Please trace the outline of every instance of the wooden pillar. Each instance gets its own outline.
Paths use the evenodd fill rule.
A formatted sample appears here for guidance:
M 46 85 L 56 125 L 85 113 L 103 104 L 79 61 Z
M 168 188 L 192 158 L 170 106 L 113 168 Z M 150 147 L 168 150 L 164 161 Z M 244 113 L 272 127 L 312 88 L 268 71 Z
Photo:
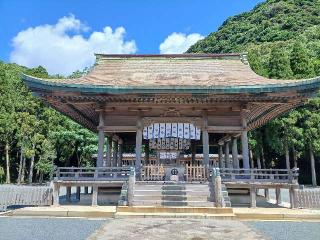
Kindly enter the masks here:
M 229 141 L 225 142 L 225 163 L 227 168 L 232 168 L 230 160 L 230 154 Z
M 120 139 L 118 143 L 119 143 L 118 148 L 118 166 L 121 167 L 122 165 L 123 146 L 123 141 Z
M 53 182 L 53 206 L 59 206 L 59 192 L 60 188 L 59 184 L 55 182 L 54 184 Z
M 139 179 L 141 175 L 141 161 L 142 143 L 142 123 L 140 115 L 137 120 L 137 124 L 136 139 L 136 146 L 135 151 L 136 155 L 135 164 L 136 174 Z
M 84 189 L 84 194 L 88 195 L 89 190 L 88 192 L 88 186 L 85 186 Z
M 250 189 L 250 207 L 252 208 L 256 208 L 256 187 L 252 186 Z
M 93 186 L 92 187 L 93 192 L 92 195 L 92 206 L 97 206 L 98 204 L 98 187 L 99 186 L 95 185 Z
M 246 169 L 250 169 L 249 156 L 248 139 L 247 135 L 247 131 L 243 131 L 241 135 L 242 149 L 243 164 L 243 168 Z
M 150 151 L 149 144 L 149 140 L 146 140 L 145 149 L 144 164 L 146 165 L 150 164 L 149 159 Z
M 99 114 L 99 118 L 98 135 L 98 155 L 96 165 L 98 167 L 102 167 L 103 165 L 104 146 L 105 137 L 104 130 L 104 117 L 105 119 L 104 111 L 100 111 Z
M 233 137 L 235 138 L 232 138 L 232 152 L 233 164 L 233 168 L 235 169 L 239 169 L 239 165 L 238 152 L 237 142 L 237 138 Z
M 80 201 L 81 189 L 80 185 L 79 187 L 78 185 L 76 188 L 76 198 L 79 202 Z
M 112 154 L 111 156 L 112 152 L 112 136 L 111 136 L 107 138 L 107 145 L 106 160 L 106 165 L 107 167 L 111 167 L 112 165 Z
M 113 167 L 117 167 L 118 159 L 118 142 L 116 141 L 112 141 L 112 149 L 113 147 L 112 156 L 113 154 L 112 161 L 112 165 Z
M 281 188 L 277 187 L 276 190 L 276 203 L 277 205 L 281 204 L 282 200 L 281 199 Z
M 219 145 L 219 168 L 224 168 L 223 163 L 223 145 Z
M 203 117 L 204 122 L 203 133 L 202 139 L 203 143 L 203 165 L 207 167 L 209 167 L 209 135 L 207 129 L 208 125 L 207 114 L 208 113 L 204 112 Z
M 71 186 L 67 186 L 66 189 L 66 200 L 67 202 L 71 202 Z
M 196 160 L 196 147 L 195 140 L 191 140 L 191 163 L 194 164 L 195 164 Z
M 248 139 L 247 132 L 246 127 L 247 129 L 247 123 L 245 115 L 245 109 L 242 109 L 241 112 L 241 116 L 242 126 L 244 130 L 242 131 L 241 136 L 242 150 L 243 168 L 246 169 L 250 169 L 249 156 L 249 152 Z
M 267 187 L 264 191 L 265 197 L 268 202 L 270 199 L 269 189 Z

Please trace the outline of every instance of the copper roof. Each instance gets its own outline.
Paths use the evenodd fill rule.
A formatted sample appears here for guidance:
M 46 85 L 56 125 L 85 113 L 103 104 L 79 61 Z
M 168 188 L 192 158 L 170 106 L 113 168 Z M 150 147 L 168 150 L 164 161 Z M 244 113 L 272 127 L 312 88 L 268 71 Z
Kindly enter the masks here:
M 250 92 L 252 88 L 256 92 L 271 92 L 270 88 L 296 87 L 302 84 L 314 87 L 320 85 L 320 79 L 302 80 L 282 80 L 270 79 L 257 75 L 246 62 L 246 56 L 239 54 L 189 54 L 155 55 L 123 55 L 113 54 L 109 55 L 101 54 L 96 54 L 97 60 L 96 64 L 88 74 L 80 78 L 68 79 L 41 79 L 25 75 L 23 78 L 29 86 L 40 88 L 46 86 L 81 89 L 85 91 L 97 90 L 101 93 L 110 93 L 114 90 L 130 90 L 135 89 L 154 92 L 156 89 L 169 90 L 175 90 L 183 89 L 184 91 L 198 89 L 226 91 L 230 93 L 237 92 Z

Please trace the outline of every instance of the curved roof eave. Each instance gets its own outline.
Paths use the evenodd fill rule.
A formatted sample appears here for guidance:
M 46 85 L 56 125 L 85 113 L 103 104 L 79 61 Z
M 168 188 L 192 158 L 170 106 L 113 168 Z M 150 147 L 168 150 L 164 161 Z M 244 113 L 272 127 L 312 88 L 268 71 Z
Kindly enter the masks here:
M 33 89 L 52 91 L 77 92 L 85 93 L 106 94 L 126 94 L 135 93 L 139 94 L 156 93 L 196 93 L 200 94 L 217 93 L 231 94 L 248 93 L 258 94 L 259 93 L 283 92 L 290 91 L 300 91 L 320 88 L 320 77 L 297 81 L 293 81 L 292 83 L 270 84 L 254 85 L 226 86 L 176 86 L 159 86 L 156 88 L 152 86 L 138 86 L 122 87 L 99 85 L 75 84 L 71 84 L 48 81 L 38 78 L 23 74 L 22 78 L 27 85 L 29 87 Z

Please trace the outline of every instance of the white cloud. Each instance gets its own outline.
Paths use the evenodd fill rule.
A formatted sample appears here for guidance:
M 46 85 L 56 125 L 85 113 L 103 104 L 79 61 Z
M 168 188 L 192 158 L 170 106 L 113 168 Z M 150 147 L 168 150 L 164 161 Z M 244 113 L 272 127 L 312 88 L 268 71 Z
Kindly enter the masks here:
M 199 40 L 203 39 L 205 37 L 197 33 L 193 33 L 188 35 L 181 33 L 177 33 L 175 32 L 171 34 L 160 44 L 159 49 L 161 54 L 174 54 L 183 53 L 187 51 L 190 46 L 194 44 Z
M 84 24 L 72 15 L 59 19 L 55 25 L 41 25 L 33 28 L 29 28 L 18 33 L 12 40 L 13 46 L 13 50 L 10 55 L 10 61 L 22 65 L 29 67 L 44 66 L 50 74 L 59 74 L 68 75 L 77 70 L 81 70 L 94 64 L 95 58 L 93 53 L 135 53 L 137 48 L 134 40 L 128 41 L 124 41 L 125 31 L 124 27 L 118 27 L 113 31 L 111 27 L 107 26 L 100 32 L 93 32 L 86 38 L 81 34 L 89 30 L 89 27 Z

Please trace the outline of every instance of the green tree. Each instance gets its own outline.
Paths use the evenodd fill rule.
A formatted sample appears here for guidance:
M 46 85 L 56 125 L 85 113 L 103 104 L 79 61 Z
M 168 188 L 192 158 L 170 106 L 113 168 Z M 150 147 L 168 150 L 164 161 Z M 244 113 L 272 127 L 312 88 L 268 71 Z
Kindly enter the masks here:
M 295 77 L 300 78 L 304 78 L 309 77 L 314 75 L 314 67 L 312 63 L 310 55 L 309 55 L 305 46 L 306 45 L 302 43 L 302 40 L 299 41 L 299 39 L 294 43 L 290 56 L 290 63 L 291 69 Z
M 269 77 L 272 78 L 281 79 L 285 79 L 289 78 L 292 74 L 290 67 L 290 62 L 287 54 L 281 47 L 277 46 L 276 46 L 272 48 L 269 61 Z

